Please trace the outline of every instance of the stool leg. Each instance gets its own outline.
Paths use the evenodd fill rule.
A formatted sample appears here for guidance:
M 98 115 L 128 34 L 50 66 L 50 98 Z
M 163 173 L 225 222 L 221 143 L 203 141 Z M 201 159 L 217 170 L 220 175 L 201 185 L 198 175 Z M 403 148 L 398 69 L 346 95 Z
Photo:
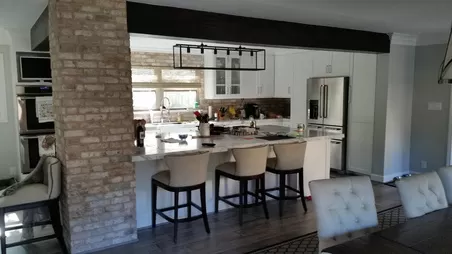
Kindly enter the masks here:
M 191 218 L 192 217 L 191 213 L 192 215 L 191 210 L 191 190 L 190 190 L 186 192 L 187 202 L 187 214 L 188 218 Z
M 279 192 L 279 216 L 282 217 L 283 212 L 283 208 L 285 196 L 285 185 L 286 175 L 284 174 L 280 174 Z
M 246 207 L 248 203 L 248 182 L 246 179 L 244 182 L 244 193 L 243 191 L 244 197 L 244 206 Z M 247 213 L 247 210 L 245 210 L 245 213 Z
M 298 173 L 299 179 L 299 188 L 302 204 L 305 212 L 307 212 L 306 197 L 305 199 L 304 192 L 304 177 L 303 170 Z
M 201 203 L 202 213 L 205 229 L 208 234 L 210 234 L 210 230 L 208 222 L 207 212 L 206 203 L 206 194 L 205 183 L 204 183 L 200 190 L 201 199 Z
M 269 219 L 269 215 L 266 202 L 265 185 L 265 173 L 264 176 L 263 175 L 261 179 L 260 177 L 261 185 L 260 191 L 261 193 L 262 203 L 264 211 L 264 212 L 266 219 Z
M 260 179 L 256 179 L 255 182 L 255 203 L 256 205 L 259 201 L 259 198 L 258 198 L 260 191 L 259 187 L 259 183 Z
M 6 239 L 5 228 L 5 224 L 4 215 L 5 217 L 4 210 L 2 209 L 0 209 L 0 222 L 1 238 L 0 236 L 1 252 L 2 254 L 6 254 Z
M 155 182 L 153 180 L 151 184 L 152 186 L 152 227 L 155 228 L 156 224 L 156 220 L 157 212 L 156 214 L 157 206 L 157 186 Z
M 215 213 L 218 213 L 219 207 L 219 200 L 220 184 L 220 175 L 218 171 L 215 171 Z
M 242 226 L 243 222 L 243 209 L 244 199 L 243 201 L 244 195 L 244 189 L 245 187 L 244 180 L 239 180 L 239 186 L 240 184 L 239 190 L 240 188 L 239 195 L 239 225 Z
M 49 206 L 48 204 L 49 213 L 51 218 L 52 226 L 57 237 L 57 239 L 63 251 L 63 253 L 68 253 L 66 245 L 63 236 L 63 231 L 61 223 L 60 213 L 59 204 L 58 200 L 54 200 Z
M 174 243 L 177 243 L 178 224 L 178 215 L 179 197 L 179 191 L 175 191 L 174 194 L 174 234 L 173 239 Z

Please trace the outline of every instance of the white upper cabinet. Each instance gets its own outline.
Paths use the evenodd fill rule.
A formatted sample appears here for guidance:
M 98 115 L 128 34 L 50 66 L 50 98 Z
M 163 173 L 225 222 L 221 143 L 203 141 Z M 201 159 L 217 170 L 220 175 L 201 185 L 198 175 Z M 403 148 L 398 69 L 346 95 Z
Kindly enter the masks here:
M 306 124 L 307 116 L 306 118 L 307 110 L 307 80 L 312 76 L 313 68 L 312 59 L 312 55 L 308 52 L 304 53 L 300 53 L 294 54 L 294 58 L 293 85 L 291 91 L 291 127 L 296 128 L 297 124 L 300 123 Z
M 288 54 L 286 55 L 276 55 L 275 58 L 275 97 L 282 98 L 290 98 L 291 90 L 293 83 L 294 64 L 293 59 L 293 55 Z
M 269 98 L 274 97 L 275 85 L 275 57 L 271 55 L 267 55 L 266 58 L 266 69 L 263 71 L 258 71 L 257 74 L 257 85 L 256 90 L 258 98 L 259 97 L 265 98 Z
M 350 76 L 351 62 L 351 53 L 342 52 L 324 51 L 312 51 L 313 59 L 313 77 L 339 76 Z

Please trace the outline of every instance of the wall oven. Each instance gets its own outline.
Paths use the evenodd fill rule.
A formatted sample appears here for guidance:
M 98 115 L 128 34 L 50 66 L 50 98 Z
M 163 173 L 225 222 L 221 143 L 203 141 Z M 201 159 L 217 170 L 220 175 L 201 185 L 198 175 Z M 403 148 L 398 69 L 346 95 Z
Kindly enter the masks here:
M 48 86 L 22 86 L 17 88 L 17 92 L 18 114 L 20 134 L 31 134 L 48 133 L 54 131 L 53 110 L 52 95 L 52 87 Z

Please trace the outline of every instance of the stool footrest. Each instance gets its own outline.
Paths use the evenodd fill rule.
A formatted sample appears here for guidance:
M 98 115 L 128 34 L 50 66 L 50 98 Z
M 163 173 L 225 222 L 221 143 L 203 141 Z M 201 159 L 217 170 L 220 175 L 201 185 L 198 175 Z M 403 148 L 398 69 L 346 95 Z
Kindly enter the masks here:
M 175 220 L 175 219 L 170 217 L 159 210 L 158 210 L 155 212 L 166 220 L 172 223 L 176 222 L 174 221 L 181 222 L 188 222 L 196 220 L 202 218 L 203 215 L 198 215 L 185 218 Z
M 41 222 L 34 222 L 33 224 L 29 225 L 25 225 L 10 227 L 5 228 L 5 231 L 10 231 L 20 229 L 22 229 L 28 226 L 31 227 L 41 226 L 46 225 L 52 224 L 53 223 L 49 220 Z
M 12 243 L 6 244 L 6 248 L 8 248 L 23 245 L 32 243 L 36 242 L 41 241 L 52 239 L 57 237 L 56 234 L 51 234 L 53 235 L 49 235 L 35 238 L 25 240 Z

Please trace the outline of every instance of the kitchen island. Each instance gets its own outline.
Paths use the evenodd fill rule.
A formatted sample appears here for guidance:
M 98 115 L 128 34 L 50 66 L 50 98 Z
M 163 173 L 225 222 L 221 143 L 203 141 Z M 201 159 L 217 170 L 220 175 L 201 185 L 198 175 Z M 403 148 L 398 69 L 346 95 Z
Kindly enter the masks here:
M 266 133 L 289 132 L 290 128 L 268 125 L 270 126 L 260 126 L 259 134 L 251 136 L 237 136 L 224 134 L 207 138 L 197 138 L 198 133 L 194 132 L 190 133 L 186 141 L 182 143 L 170 143 L 162 142 L 160 138 L 156 138 L 156 132 L 146 132 L 145 147 L 137 149 L 137 153 L 133 156 L 132 160 L 135 164 L 136 178 L 137 212 L 137 222 L 138 228 L 149 227 L 151 223 L 151 178 L 153 174 L 165 169 L 163 157 L 169 154 L 177 154 L 198 151 L 211 151 L 209 162 L 208 177 L 206 184 L 206 198 L 208 212 L 214 212 L 214 173 L 216 165 L 233 160 L 231 149 L 236 148 L 243 148 L 261 145 L 269 145 L 269 158 L 276 157 L 270 145 L 298 142 L 308 142 L 305 158 L 304 177 L 305 196 L 310 196 L 308 184 L 310 180 L 321 179 L 328 179 L 330 174 L 330 140 L 344 138 L 343 134 L 332 133 L 320 131 L 306 131 L 304 135 L 296 138 L 270 141 L 256 138 Z M 220 196 L 238 193 L 238 182 L 228 179 L 221 178 Z M 173 194 L 159 189 L 157 207 L 166 207 L 173 205 Z M 267 172 L 266 179 L 266 188 L 278 187 L 278 177 Z M 178 139 L 178 132 L 162 133 L 162 138 L 171 138 Z M 195 191 L 192 195 L 193 202 L 199 203 L 199 192 Z M 296 176 L 288 180 L 289 185 L 297 187 Z M 211 148 L 202 146 L 202 143 L 216 143 L 215 147 Z M 186 202 L 185 193 L 181 193 L 179 198 L 181 203 Z M 220 202 L 219 210 L 230 208 L 230 206 Z M 180 209 L 179 216 L 185 216 L 186 209 Z M 157 223 L 161 223 L 165 221 L 158 216 Z M 250 190 L 254 190 L 253 183 L 250 182 Z M 169 212 L 170 217 L 172 212 Z

